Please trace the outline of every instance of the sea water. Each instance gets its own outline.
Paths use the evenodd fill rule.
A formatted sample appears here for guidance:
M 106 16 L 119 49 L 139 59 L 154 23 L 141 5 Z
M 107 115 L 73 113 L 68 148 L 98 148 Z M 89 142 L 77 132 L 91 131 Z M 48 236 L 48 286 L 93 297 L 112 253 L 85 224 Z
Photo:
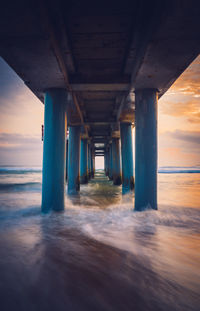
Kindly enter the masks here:
M 113 186 L 101 170 L 96 171 L 95 178 L 90 181 L 88 185 L 82 185 L 79 196 L 65 197 L 65 211 L 58 213 L 41 214 L 41 169 L 36 167 L 0 167 L 0 310 L 79 310 L 98 311 L 109 310 L 117 311 L 130 310 L 166 310 L 195 311 L 199 310 L 200 302 L 199 296 L 200 288 L 200 168 L 160 168 L 158 176 L 158 211 L 148 210 L 141 212 L 134 212 L 134 193 L 125 196 L 121 195 L 121 186 Z

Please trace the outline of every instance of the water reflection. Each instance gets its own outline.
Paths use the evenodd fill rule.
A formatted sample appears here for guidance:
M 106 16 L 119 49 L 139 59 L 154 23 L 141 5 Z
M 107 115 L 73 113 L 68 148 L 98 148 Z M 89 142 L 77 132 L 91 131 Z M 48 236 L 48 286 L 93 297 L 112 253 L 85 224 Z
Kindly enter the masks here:
M 160 204 L 166 204 L 171 206 L 192 207 L 196 208 L 200 208 L 200 173 L 185 174 L 187 173 L 182 173 L 180 174 L 158 174 L 158 199 Z
M 95 178 L 90 180 L 89 184 L 89 188 L 88 190 L 88 185 L 81 185 L 81 189 L 80 194 L 79 194 L 75 196 L 68 196 L 66 199 L 66 208 L 70 205 L 70 201 L 74 207 L 75 204 L 76 205 L 88 208 L 93 206 L 98 207 L 102 209 L 104 209 L 111 205 L 115 204 L 119 204 L 119 203 L 121 199 L 121 186 L 119 186 L 113 187 L 113 182 L 111 181 L 105 176 L 103 171 L 99 171 L 95 173 Z
M 100 310 L 116 311 L 143 310 L 148 311 L 170 310 L 181 311 L 192 310 L 197 311 L 199 307 L 200 264 L 198 247 L 200 239 L 199 229 L 200 217 L 200 210 L 196 208 L 160 205 L 158 211 L 146 211 L 142 213 L 134 213 L 133 208 L 134 195 L 129 195 L 122 198 L 121 193 L 121 187 L 113 187 L 111 182 L 104 177 L 103 172 L 99 172 L 94 180 L 87 185 L 82 187 L 80 195 L 76 197 L 66 197 L 66 210 L 62 213 L 50 213 L 46 215 L 40 215 L 40 195 L 35 193 L 12 193 L 5 206 L 4 193 L 0 213 L 1 233 L 0 246 L 1 253 L 0 260 L 0 310 L 76 310 Z M 165 185 L 173 192 L 171 185 Z M 28 198 L 32 204 L 28 205 Z M 34 207 L 32 202 L 36 203 Z

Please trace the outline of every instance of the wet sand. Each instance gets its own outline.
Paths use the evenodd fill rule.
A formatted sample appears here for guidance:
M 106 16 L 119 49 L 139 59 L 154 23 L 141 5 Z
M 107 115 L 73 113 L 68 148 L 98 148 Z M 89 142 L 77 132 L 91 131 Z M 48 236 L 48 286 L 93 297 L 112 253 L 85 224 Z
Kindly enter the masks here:
M 2 193 L 0 217 L 0 311 L 7 311 L 52 311 L 62 311 L 66 310 L 83 311 L 160 311 L 198 311 L 200 303 L 199 294 L 200 283 L 199 272 L 200 263 L 198 250 L 200 238 L 199 229 L 200 217 L 199 208 L 188 208 L 160 206 L 158 211 L 148 211 L 141 213 L 133 213 L 133 197 L 121 199 L 121 187 L 113 187 L 111 182 L 107 181 L 101 172 L 89 185 L 82 187 L 80 196 L 72 198 L 66 198 L 66 208 L 64 212 L 42 215 L 40 211 L 40 192 L 30 184 L 30 190 L 13 192 L 9 190 Z M 164 188 L 171 187 L 165 178 Z M 30 200 L 34 205 L 30 205 Z
M 85 236 L 81 232 L 74 230 L 55 230 L 53 239 L 46 222 L 42 241 L 38 243 L 27 253 L 22 249 L 22 254 L 17 254 L 13 245 L 20 241 L 20 237 L 6 236 L 7 246 L 1 236 L 0 246 L 1 250 L 0 270 L 1 274 L 0 289 L 0 302 L 1 310 L 65 310 L 106 310 L 111 311 L 150 310 L 198 310 L 199 303 L 198 296 L 194 293 L 172 281 L 171 282 L 155 272 L 151 265 L 148 261 L 140 262 L 138 258 L 127 252 L 104 244 Z

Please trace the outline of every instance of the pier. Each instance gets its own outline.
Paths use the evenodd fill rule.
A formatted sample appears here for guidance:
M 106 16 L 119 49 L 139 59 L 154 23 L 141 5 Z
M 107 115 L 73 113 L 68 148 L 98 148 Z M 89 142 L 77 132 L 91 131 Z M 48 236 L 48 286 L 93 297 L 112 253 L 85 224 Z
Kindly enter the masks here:
M 59 211 L 64 209 L 66 179 L 68 184 L 68 194 L 77 195 L 82 184 L 86 184 L 95 175 L 95 157 L 103 156 L 105 174 L 113 183 L 113 188 L 122 184 L 123 195 L 135 190 L 135 210 L 140 211 L 146 208 L 157 209 L 157 115 L 158 101 L 174 82 L 200 53 L 200 38 L 198 29 L 200 29 L 199 8 L 196 1 L 158 1 L 154 0 L 150 1 L 88 1 L 21 1 L 7 1 L 0 11 L 0 55 L 10 65 L 29 88 L 44 104 L 45 115 L 44 120 L 43 177 L 42 194 L 42 212 L 52 210 Z M 133 163 L 132 131 L 135 127 L 135 163 Z M 70 139 L 66 138 L 68 129 Z

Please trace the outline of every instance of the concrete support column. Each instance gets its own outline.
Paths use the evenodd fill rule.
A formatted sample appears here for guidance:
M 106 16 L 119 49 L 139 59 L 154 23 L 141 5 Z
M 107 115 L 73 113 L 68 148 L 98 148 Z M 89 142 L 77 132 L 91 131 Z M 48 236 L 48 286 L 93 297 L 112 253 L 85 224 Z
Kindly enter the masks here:
M 95 154 L 94 152 L 93 159 L 93 166 L 94 176 L 95 178 Z
M 66 170 L 66 180 L 67 182 L 68 172 L 68 138 L 66 141 L 66 166 L 65 164 Z
M 89 143 L 88 144 L 88 180 L 91 179 L 91 147 Z
M 80 178 L 79 174 L 80 166 L 80 135 L 81 127 L 79 126 L 70 126 L 69 131 L 69 137 L 68 158 L 68 193 L 71 194 L 76 194 L 80 189 Z
M 105 156 L 104 154 L 105 158 L 105 175 L 108 176 L 109 174 L 109 152 L 107 149 L 105 152 Z
M 95 170 L 95 157 L 93 148 L 91 148 L 91 178 L 94 178 Z
M 157 209 L 157 102 L 158 98 L 157 94 L 157 90 L 153 89 L 145 89 L 141 90 L 137 90 L 135 93 L 135 125 L 136 123 L 135 132 L 135 148 L 136 152 L 135 161 L 135 210 L 139 211 L 145 208 L 149 207 L 153 209 Z
M 113 184 L 116 185 L 121 185 L 122 181 L 121 180 L 121 175 L 120 158 L 120 151 L 119 138 L 112 138 L 112 149 L 113 167 Z
M 86 138 L 82 138 L 81 141 L 81 151 L 80 168 L 80 180 L 81 184 L 85 184 L 88 183 L 88 149 L 87 140 Z
M 125 194 L 131 191 L 134 187 L 133 166 L 133 161 L 132 140 L 132 128 L 131 123 L 121 123 L 120 125 L 121 145 L 122 165 L 122 193 Z
M 45 95 L 44 131 L 43 158 L 43 166 L 42 189 L 42 211 L 45 212 L 52 210 L 59 211 L 64 209 L 64 197 L 65 177 L 65 173 L 66 139 L 66 114 L 67 94 L 64 89 L 48 89 Z
M 106 158 L 106 150 L 104 153 L 104 171 L 106 176 L 106 169 L 107 171 L 106 165 L 107 167 Z
M 107 175 L 107 152 L 105 149 L 104 156 L 104 170 L 106 177 Z
M 110 144 L 109 153 L 109 179 L 112 180 L 113 178 L 113 163 L 112 148 L 112 144 Z
M 109 148 L 106 153 L 107 161 L 107 176 L 109 176 L 109 172 L 110 168 L 109 163 Z

